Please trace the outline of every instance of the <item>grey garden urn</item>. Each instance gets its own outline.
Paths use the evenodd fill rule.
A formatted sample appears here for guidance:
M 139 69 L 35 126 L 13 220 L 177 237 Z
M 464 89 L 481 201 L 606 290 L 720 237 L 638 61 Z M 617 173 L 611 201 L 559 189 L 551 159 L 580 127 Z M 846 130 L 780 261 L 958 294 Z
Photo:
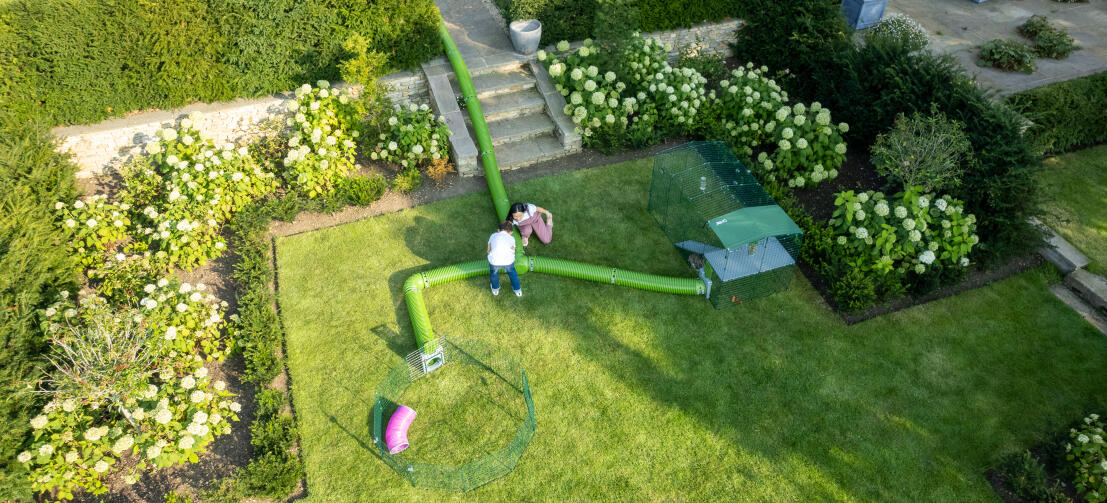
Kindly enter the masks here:
M 535 19 L 516 20 L 509 24 L 510 37 L 516 52 L 525 55 L 536 53 L 540 43 L 542 27 L 541 22 Z

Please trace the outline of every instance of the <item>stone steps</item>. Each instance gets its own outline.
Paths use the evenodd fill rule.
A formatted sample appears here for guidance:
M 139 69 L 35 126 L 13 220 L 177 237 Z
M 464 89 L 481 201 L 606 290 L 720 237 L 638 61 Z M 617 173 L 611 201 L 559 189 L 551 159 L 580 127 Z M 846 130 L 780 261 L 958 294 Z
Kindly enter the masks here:
M 561 141 L 552 134 L 548 133 L 543 135 L 520 141 L 511 142 L 495 147 L 497 161 L 501 171 L 517 169 L 537 163 L 555 159 L 573 153 L 562 145 Z
M 535 78 L 521 68 L 516 68 L 502 71 L 483 73 L 472 77 L 473 84 L 478 98 L 482 99 L 494 96 L 513 93 L 527 89 L 533 89 L 536 85 Z M 457 85 L 456 81 L 452 81 L 456 95 L 461 95 L 460 89 Z
M 465 57 L 480 106 L 487 124 L 500 170 L 511 170 L 581 151 L 581 140 L 562 111 L 564 100 L 553 88 L 548 75 L 541 66 L 515 55 L 499 53 Z M 456 77 L 446 61 L 426 62 L 423 67 L 436 111 L 444 116 L 451 129 L 450 148 L 460 176 L 472 176 L 481 174 L 476 136 L 467 110 L 460 108 L 457 99 L 461 94 Z
M 490 122 L 543 112 L 546 104 L 544 98 L 535 89 L 531 88 L 506 94 L 494 95 L 482 98 L 478 97 L 486 122 Z

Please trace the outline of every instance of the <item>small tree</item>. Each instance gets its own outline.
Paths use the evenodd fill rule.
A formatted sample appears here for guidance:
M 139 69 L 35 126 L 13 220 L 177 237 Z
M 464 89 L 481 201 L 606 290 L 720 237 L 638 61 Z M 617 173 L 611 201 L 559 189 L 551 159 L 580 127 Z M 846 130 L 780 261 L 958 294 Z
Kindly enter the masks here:
M 882 175 L 902 183 L 906 187 L 921 187 L 923 192 L 939 192 L 959 185 L 964 162 L 970 153 L 971 145 L 961 123 L 948 120 L 944 114 L 932 110 L 930 115 L 915 113 L 908 117 L 900 114 L 891 130 L 878 136 L 871 150 L 871 160 Z

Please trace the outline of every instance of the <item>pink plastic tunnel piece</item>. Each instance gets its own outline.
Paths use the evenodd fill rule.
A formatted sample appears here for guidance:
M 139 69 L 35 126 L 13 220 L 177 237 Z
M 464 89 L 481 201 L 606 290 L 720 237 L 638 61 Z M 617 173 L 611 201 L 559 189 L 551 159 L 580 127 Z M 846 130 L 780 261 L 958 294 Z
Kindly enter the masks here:
M 409 444 L 407 438 L 408 429 L 416 416 L 416 412 L 412 409 L 404 405 L 400 405 L 390 418 L 385 433 L 385 442 L 390 454 L 396 454 L 406 449 Z

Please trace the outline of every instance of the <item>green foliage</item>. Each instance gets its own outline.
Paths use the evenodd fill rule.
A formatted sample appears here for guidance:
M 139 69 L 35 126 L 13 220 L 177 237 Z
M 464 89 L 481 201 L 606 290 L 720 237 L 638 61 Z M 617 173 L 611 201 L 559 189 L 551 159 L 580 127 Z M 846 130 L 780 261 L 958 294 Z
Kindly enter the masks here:
M 72 200 L 75 194 L 74 175 L 76 169 L 67 156 L 58 153 L 44 122 L 18 120 L 6 111 L 0 111 L 0 210 L 4 215 L 0 222 L 0 306 L 5 306 L 0 312 L 0 500 L 32 501 L 27 469 L 15 460 L 31 429 L 28 422 L 42 404 L 36 398 L 22 393 L 36 373 L 45 347 L 44 337 L 39 327 L 39 311 L 52 301 L 60 290 L 75 290 L 78 271 L 78 264 L 67 251 L 65 233 L 53 224 L 54 202 Z
M 263 497 L 277 500 L 285 498 L 295 490 L 304 475 L 302 463 L 298 457 L 273 454 L 268 454 L 251 462 L 246 468 L 236 474 L 236 480 L 243 494 L 248 497 Z
M 776 149 L 771 156 L 763 151 L 759 156 L 756 166 L 762 178 L 773 181 L 785 182 L 791 187 L 814 186 L 825 180 L 836 178 L 845 159 L 846 145 L 840 134 L 849 131 L 846 123 L 833 124 L 830 110 L 815 102 L 809 107 L 801 103 L 790 106 L 783 106 L 776 110 L 771 121 L 764 126 L 764 130 L 770 134 Z
M 864 31 L 863 38 L 866 45 L 894 45 L 902 47 L 911 52 L 921 50 L 927 47 L 929 40 L 926 30 L 920 24 L 904 14 L 897 13 L 885 17 L 877 24 Z
M 426 104 L 420 105 L 410 103 L 406 108 L 398 106 L 390 113 L 379 120 L 377 142 L 370 152 L 370 159 L 384 161 L 406 168 L 419 168 L 424 167 L 431 162 L 448 156 L 447 140 L 450 133 L 444 117 L 433 113 Z
M 343 180 L 339 186 L 337 196 L 349 204 L 360 206 L 367 206 L 378 200 L 384 193 L 387 189 L 387 181 L 380 175 L 374 175 L 349 177 Z
M 1017 27 L 1017 31 L 1022 35 L 1033 40 L 1033 51 L 1037 56 L 1058 59 L 1064 59 L 1074 51 L 1078 49 L 1073 38 L 1063 29 L 1052 25 L 1045 16 L 1033 15 L 1023 24 Z
M 782 83 L 793 94 L 803 97 L 811 97 L 816 86 L 815 71 L 830 66 L 834 55 L 849 48 L 851 31 L 840 12 L 840 2 L 832 0 L 796 0 L 785 2 L 774 0 L 754 0 L 746 3 L 746 24 L 736 33 L 736 40 L 732 47 L 734 55 L 739 61 L 753 61 L 778 71 L 785 71 L 788 76 Z M 847 120 L 852 124 L 856 121 Z
M 44 114 L 51 124 L 91 123 L 131 111 L 152 108 L 170 108 L 197 101 L 221 101 L 240 96 L 256 96 L 289 90 L 304 80 L 337 79 L 342 58 L 349 56 L 341 44 L 354 33 L 366 39 L 368 49 L 386 56 L 385 69 L 410 68 L 441 53 L 437 32 L 438 12 L 432 0 L 384 0 L 370 3 L 353 0 L 199 0 L 78 2 L 73 0 L 50 0 L 42 2 L 14 1 L 0 6 L 0 41 L 6 50 L 0 58 L 0 88 L 13 109 Z
M 638 0 L 639 24 L 639 30 L 649 32 L 689 27 L 705 22 L 722 20 L 728 18 L 740 18 L 750 10 L 747 6 L 748 2 L 731 0 L 702 0 L 698 1 L 688 0 L 677 1 L 671 0 Z
M 320 79 L 314 87 L 306 83 L 295 91 L 297 99 L 289 102 L 288 107 L 293 116 L 288 122 L 292 129 L 287 133 L 289 149 L 283 161 L 283 176 L 291 187 L 309 198 L 326 197 L 332 194 L 339 183 L 355 166 L 356 141 L 361 134 L 363 128 L 360 118 L 360 109 L 351 97 L 347 89 L 332 89 L 329 82 Z
M 718 81 L 727 76 L 727 70 L 724 58 L 720 55 L 716 54 L 693 50 L 691 46 L 687 46 L 679 49 L 678 58 L 676 65 L 679 68 L 690 68 L 696 71 L 710 82 Z
M 1014 95 L 1009 100 L 1014 109 L 1033 122 L 1027 133 L 1037 147 L 1047 154 L 1066 152 L 1101 143 L 1107 143 L 1107 121 L 1103 120 L 1103 110 L 1107 110 L 1107 72 L 1040 87 Z
M 1078 492 L 1090 503 L 1100 503 L 1107 500 L 1107 442 L 1105 438 L 1107 434 L 1104 430 L 1104 425 L 1098 414 L 1090 414 L 1078 428 L 1071 430 L 1071 442 L 1066 445 L 1066 459 L 1072 462 L 1075 472 L 1073 483 Z
M 847 273 L 831 276 L 830 294 L 840 309 L 846 312 L 854 312 L 862 310 L 874 304 L 878 298 L 875 285 L 874 274 L 857 269 L 849 269 Z
M 287 402 L 286 392 L 268 387 L 273 379 L 283 371 L 284 361 L 281 353 L 282 331 L 270 289 L 273 280 L 269 244 L 265 235 L 271 218 L 278 216 L 291 218 L 307 205 L 319 200 L 301 201 L 293 194 L 256 205 L 238 214 L 230 226 L 235 231 L 231 244 L 241 260 L 234 265 L 234 276 L 241 290 L 238 297 L 239 317 L 236 329 L 242 345 L 247 368 L 243 379 L 255 384 L 259 391 L 256 396 L 258 404 L 256 419 L 251 426 L 251 442 L 257 457 L 249 465 L 221 483 L 216 490 L 206 495 L 207 501 L 236 502 L 248 497 L 285 498 L 297 487 L 303 475 L 303 464 L 292 451 L 297 436 L 295 419 L 283 412 Z
M 920 186 L 923 192 L 935 192 L 959 186 L 965 157 L 970 154 L 971 145 L 961 124 L 948 120 L 943 113 L 938 112 L 928 116 L 915 113 L 908 117 L 900 115 L 890 131 L 877 137 L 875 144 L 871 148 L 871 160 L 881 174 L 907 187 Z
M 836 231 L 836 244 L 847 249 L 851 267 L 884 275 L 893 273 L 902 275 L 909 271 L 922 274 L 930 268 L 939 265 L 967 267 L 969 263 L 968 255 L 980 239 L 974 234 L 976 221 L 975 215 L 965 214 L 962 203 L 948 196 L 940 197 L 927 193 L 922 193 L 919 187 L 914 187 L 886 199 L 882 193 L 845 191 L 837 194 L 835 202 L 836 209 L 828 225 Z
M 1034 50 L 1024 42 L 1013 40 L 993 39 L 980 46 L 979 59 L 982 65 L 989 65 L 996 68 L 1009 71 L 1020 71 L 1028 74 L 1033 73 L 1036 69 Z
M 899 114 L 942 112 L 949 120 L 962 123 L 972 147 L 973 157 L 965 166 L 961 185 L 950 195 L 965 202 L 965 212 L 982 216 L 978 226 L 981 243 L 974 251 L 975 259 L 983 261 L 998 260 L 1023 251 L 1036 236 L 1026 220 L 1036 212 L 1036 182 L 1033 176 L 1037 156 L 1029 141 L 1021 133 L 1026 121 L 1012 109 L 992 99 L 990 93 L 978 87 L 951 55 L 934 55 L 927 51 L 912 53 L 906 47 L 869 45 L 846 49 L 834 56 L 834 63 L 807 78 L 818 83 L 818 94 L 824 103 L 851 126 L 849 140 L 856 144 L 872 144 L 876 135 L 890 128 Z
M 1007 457 L 998 468 L 1003 477 L 1006 488 L 1016 495 L 1020 500 L 1047 503 L 1070 503 L 1071 501 L 1061 490 L 1058 484 L 1050 484 L 1043 465 L 1027 450 Z
M 753 148 L 773 138 L 773 130 L 766 127 L 771 123 L 776 124 L 775 113 L 788 103 L 788 94 L 772 79 L 767 76 L 768 68 L 764 66 L 758 68 L 748 62 L 745 66 L 732 70 L 726 79 L 718 81 L 719 90 L 710 92 L 707 110 L 718 109 L 718 117 L 714 119 L 704 119 L 701 123 L 708 129 L 703 133 L 706 138 L 719 139 L 727 143 L 738 156 L 748 162 L 752 160 Z
M 401 193 L 408 194 L 418 189 L 422 186 L 422 174 L 413 167 L 401 170 L 394 178 L 392 184 L 393 188 Z
M 189 496 L 185 494 L 181 494 L 175 491 L 170 492 L 165 494 L 163 498 L 164 503 L 193 503 L 193 499 Z

